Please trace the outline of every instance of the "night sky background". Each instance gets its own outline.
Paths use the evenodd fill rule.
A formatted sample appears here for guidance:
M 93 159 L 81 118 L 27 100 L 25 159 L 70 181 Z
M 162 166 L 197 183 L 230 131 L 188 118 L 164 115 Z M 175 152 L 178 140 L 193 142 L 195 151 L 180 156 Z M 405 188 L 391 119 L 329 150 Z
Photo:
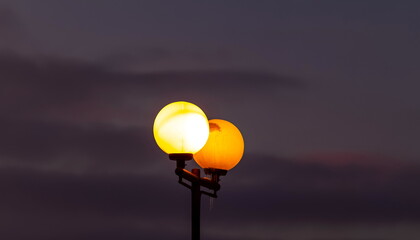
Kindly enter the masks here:
M 245 140 L 245 155 L 239 165 L 222 178 L 219 198 L 212 203 L 206 195 L 202 200 L 202 240 L 419 240 L 420 233 L 420 1 L 176 1 L 0 0 L 0 240 L 87 240 L 190 239 L 190 192 L 178 183 L 174 173 L 175 165 L 155 144 L 152 132 L 153 121 L 159 110 L 168 103 L 180 100 L 190 101 L 201 107 L 210 119 L 221 118 L 232 122 L 241 129 Z M 187 168 L 196 167 L 193 162 Z

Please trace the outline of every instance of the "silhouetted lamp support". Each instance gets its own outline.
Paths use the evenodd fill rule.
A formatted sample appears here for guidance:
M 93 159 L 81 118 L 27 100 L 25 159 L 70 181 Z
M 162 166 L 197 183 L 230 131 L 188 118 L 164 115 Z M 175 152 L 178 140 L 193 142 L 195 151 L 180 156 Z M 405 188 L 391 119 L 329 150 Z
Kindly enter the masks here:
M 192 240 L 200 240 L 200 215 L 201 193 L 217 199 L 217 192 L 220 188 L 219 180 L 221 176 L 226 175 L 228 170 L 236 166 L 243 156 L 244 148 L 244 143 L 243 138 L 239 130 L 231 123 L 227 121 L 219 119 L 208 120 L 204 112 L 197 106 L 188 102 L 180 101 L 166 105 L 158 114 L 155 120 L 153 128 L 154 136 L 158 145 L 163 151 L 169 155 L 169 159 L 176 161 L 176 168 L 175 172 L 179 177 L 179 183 L 190 189 L 192 194 Z M 200 167 L 204 168 L 204 172 L 211 177 L 200 177 L 200 169 L 192 169 L 191 172 L 185 169 L 185 162 L 194 159 Z M 201 190 L 201 186 L 211 190 L 211 192 Z M 190 182 L 190 185 L 184 182 L 183 180 Z

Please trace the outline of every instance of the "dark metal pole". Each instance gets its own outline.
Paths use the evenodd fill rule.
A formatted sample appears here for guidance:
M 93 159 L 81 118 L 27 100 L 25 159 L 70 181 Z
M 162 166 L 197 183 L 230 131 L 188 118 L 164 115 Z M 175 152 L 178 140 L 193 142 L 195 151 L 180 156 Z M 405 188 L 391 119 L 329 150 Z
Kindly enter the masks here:
M 191 214 L 192 212 L 191 218 L 192 216 L 192 240 L 200 240 L 200 215 L 201 197 L 200 182 L 198 181 L 194 181 L 190 184 L 192 184 L 191 189 L 192 197 L 191 199 L 192 205 Z M 192 173 L 199 179 L 200 179 L 200 170 L 198 169 L 192 169 Z

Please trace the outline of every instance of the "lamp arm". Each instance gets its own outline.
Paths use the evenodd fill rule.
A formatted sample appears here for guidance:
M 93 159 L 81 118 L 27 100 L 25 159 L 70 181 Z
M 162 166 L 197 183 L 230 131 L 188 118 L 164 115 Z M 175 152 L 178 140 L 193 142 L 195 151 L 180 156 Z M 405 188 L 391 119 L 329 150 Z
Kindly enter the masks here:
M 214 191 L 214 193 L 202 192 L 207 195 L 213 197 L 217 197 L 216 192 L 220 189 L 219 178 L 215 178 L 199 177 L 184 168 L 185 166 L 185 161 L 183 160 L 177 160 L 177 166 L 175 170 L 175 174 L 179 177 L 179 183 L 190 189 L 191 189 L 191 186 L 186 183 L 182 181 L 184 179 L 191 183 L 197 183 L 201 186 Z

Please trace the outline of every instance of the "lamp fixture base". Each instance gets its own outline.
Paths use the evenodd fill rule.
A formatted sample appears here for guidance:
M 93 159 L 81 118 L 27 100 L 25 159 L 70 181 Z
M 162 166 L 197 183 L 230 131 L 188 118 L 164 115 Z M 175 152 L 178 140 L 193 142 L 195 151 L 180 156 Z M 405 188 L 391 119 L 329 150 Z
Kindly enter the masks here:
M 192 160 L 193 158 L 193 154 L 191 153 L 173 153 L 169 154 L 169 159 L 172 160 L 181 160 L 185 161 Z
M 227 174 L 227 170 L 212 168 L 204 168 L 205 175 L 206 174 L 211 175 L 215 174 L 221 176 L 225 176 Z
M 211 175 L 211 181 L 217 183 L 220 181 L 220 176 L 225 176 L 227 174 L 227 170 L 212 168 L 205 168 L 204 170 L 205 174 L 210 175 Z

